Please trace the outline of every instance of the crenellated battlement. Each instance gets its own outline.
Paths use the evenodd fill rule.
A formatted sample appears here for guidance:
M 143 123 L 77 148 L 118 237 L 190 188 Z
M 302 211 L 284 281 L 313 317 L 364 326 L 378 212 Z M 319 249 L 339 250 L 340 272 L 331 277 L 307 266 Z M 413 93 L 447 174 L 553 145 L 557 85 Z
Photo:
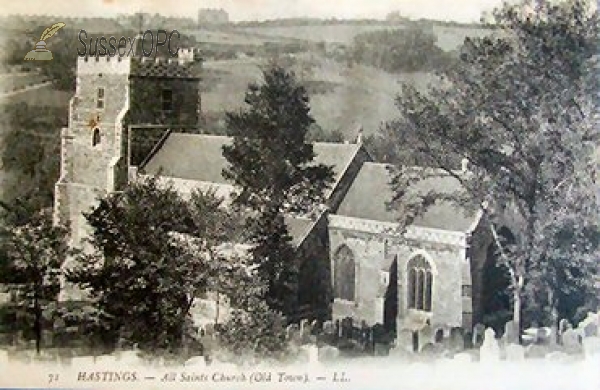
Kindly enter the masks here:
M 123 57 L 97 56 L 93 57 L 87 56 L 79 56 L 77 63 L 77 72 L 79 75 L 88 74 L 97 74 L 99 73 L 128 75 L 131 71 L 131 57 Z
M 148 57 L 137 57 L 132 59 L 131 75 L 135 77 L 149 77 L 193 79 L 198 78 L 194 71 L 194 62 L 186 58 L 164 58 L 158 57 L 154 58 Z

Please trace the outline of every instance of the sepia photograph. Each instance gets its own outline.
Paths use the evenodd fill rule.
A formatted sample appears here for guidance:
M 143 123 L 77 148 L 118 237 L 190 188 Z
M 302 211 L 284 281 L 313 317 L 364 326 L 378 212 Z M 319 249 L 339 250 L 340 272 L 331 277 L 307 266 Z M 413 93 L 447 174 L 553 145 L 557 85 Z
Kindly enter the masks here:
M 600 390 L 600 17 L 597 0 L 130 0 L 25 0 L 2 3 L 0 16 L 0 389 L 201 389 Z

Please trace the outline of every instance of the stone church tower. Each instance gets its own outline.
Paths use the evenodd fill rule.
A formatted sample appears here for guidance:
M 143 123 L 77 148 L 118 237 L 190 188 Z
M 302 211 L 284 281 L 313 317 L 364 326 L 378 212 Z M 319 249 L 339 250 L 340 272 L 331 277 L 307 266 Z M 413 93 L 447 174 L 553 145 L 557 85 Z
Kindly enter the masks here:
M 148 127 L 148 138 L 152 138 L 152 127 L 158 125 L 163 133 L 170 125 L 197 127 L 200 114 L 200 104 L 198 68 L 198 60 L 156 59 L 137 57 L 79 57 L 77 63 L 75 96 L 70 100 L 68 127 L 62 129 L 60 178 L 55 186 L 55 198 L 54 213 L 56 222 L 68 224 L 71 232 L 70 239 L 73 246 L 83 248 L 82 242 L 90 232 L 82 212 L 91 210 L 97 205 L 99 197 L 120 190 L 127 184 L 130 152 L 132 147 L 130 128 L 140 125 Z M 145 135 L 141 132 L 136 139 L 143 139 Z

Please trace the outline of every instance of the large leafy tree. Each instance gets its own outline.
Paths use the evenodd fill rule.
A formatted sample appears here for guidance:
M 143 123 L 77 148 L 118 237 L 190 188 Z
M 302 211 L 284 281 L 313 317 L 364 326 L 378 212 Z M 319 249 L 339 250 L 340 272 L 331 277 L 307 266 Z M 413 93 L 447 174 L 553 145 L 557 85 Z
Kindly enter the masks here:
M 559 3 L 537 0 L 515 5 L 505 5 L 494 13 L 495 33 L 487 37 L 466 40 L 461 50 L 459 63 L 441 74 L 439 82 L 424 93 L 405 87 L 397 101 L 401 117 L 386 126 L 386 134 L 395 138 L 398 144 L 413 143 L 421 161 L 434 166 L 442 167 L 445 175 L 451 175 L 462 182 L 465 192 L 454 199 L 484 211 L 502 263 L 509 272 L 514 321 L 522 325 L 521 314 L 527 312 L 529 320 L 546 320 L 569 314 L 564 308 L 588 301 L 598 294 L 594 287 L 598 273 L 598 213 L 597 186 L 595 182 L 598 130 L 593 118 L 597 111 L 598 14 L 587 0 L 571 0 Z M 407 193 L 406 188 L 412 181 L 422 179 L 424 170 L 403 169 L 400 161 L 393 185 L 397 194 L 395 202 L 403 203 Z M 510 214 L 511 230 L 517 239 L 512 244 L 503 240 L 497 232 Z M 441 195 L 432 191 L 413 202 L 423 209 Z M 463 160 L 469 161 L 470 174 L 460 175 L 455 162 Z
M 114 343 L 118 340 L 124 340 L 150 352 L 172 352 L 181 347 L 186 335 L 186 324 L 190 319 L 190 311 L 195 297 L 209 288 L 210 277 L 215 274 L 214 258 L 209 257 L 206 250 L 226 237 L 221 201 L 211 193 L 195 194 L 192 207 L 171 185 L 161 183 L 152 177 L 131 184 L 121 193 L 111 194 L 101 200 L 99 206 L 85 217 L 93 230 L 90 240 L 93 251 L 81 255 L 76 267 L 68 275 L 68 279 L 87 290 L 97 310 L 96 321 L 104 343 Z
M 16 297 L 15 307 L 18 320 L 17 326 L 27 333 L 32 334 L 36 344 L 36 352 L 40 352 L 42 341 L 42 331 L 56 313 L 58 294 L 60 290 L 60 277 L 62 272 L 61 268 L 69 252 L 67 241 L 67 228 L 53 224 L 51 213 L 43 211 L 36 213 L 29 217 L 26 223 L 18 225 L 11 225 L 3 227 L 1 241 L 1 251 L 4 258 L 3 273 L 0 277 L 0 282 L 8 284 Z
M 246 94 L 245 101 L 248 107 L 240 112 L 231 112 L 226 115 L 229 134 L 234 137 L 232 144 L 224 147 L 223 154 L 230 164 L 224 171 L 224 176 L 232 181 L 240 189 L 233 203 L 250 213 L 246 225 L 253 248 L 251 252 L 254 263 L 258 265 L 258 276 L 268 284 L 265 294 L 269 307 L 287 314 L 292 313 L 296 306 L 298 263 L 284 219 L 285 213 L 306 212 L 323 201 L 324 191 L 333 178 L 332 168 L 312 163 L 315 156 L 312 145 L 306 141 L 307 134 L 314 121 L 310 114 L 310 108 L 307 94 L 304 88 L 297 83 L 294 75 L 276 64 L 263 71 L 264 82 L 260 85 L 251 83 Z

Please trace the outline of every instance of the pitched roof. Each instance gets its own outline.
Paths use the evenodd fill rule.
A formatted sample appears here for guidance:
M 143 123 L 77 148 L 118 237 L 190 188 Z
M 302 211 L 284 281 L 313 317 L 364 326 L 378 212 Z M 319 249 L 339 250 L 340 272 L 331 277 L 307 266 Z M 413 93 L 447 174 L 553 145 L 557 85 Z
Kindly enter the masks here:
M 387 222 L 398 222 L 399 210 L 389 210 L 387 204 L 392 200 L 393 194 L 390 184 L 392 177 L 389 166 L 385 164 L 365 162 L 343 200 L 336 214 L 343 216 Z M 420 216 L 414 221 L 413 225 L 423 227 L 465 232 L 469 231 L 478 218 L 477 213 L 468 211 L 448 201 L 440 201 L 431 206 Z M 454 178 L 450 176 L 426 178 L 414 184 L 409 190 L 424 194 L 432 190 L 442 193 L 451 194 L 460 191 L 460 183 Z
M 152 175 L 158 175 L 190 180 L 226 184 L 231 184 L 222 177 L 222 172 L 229 164 L 222 154 L 222 147 L 231 143 L 231 137 L 213 135 L 176 133 L 172 133 L 166 140 L 162 146 L 144 167 L 144 173 Z M 314 143 L 315 163 L 334 167 L 334 182 L 338 182 L 361 146 L 356 144 L 322 143 Z

